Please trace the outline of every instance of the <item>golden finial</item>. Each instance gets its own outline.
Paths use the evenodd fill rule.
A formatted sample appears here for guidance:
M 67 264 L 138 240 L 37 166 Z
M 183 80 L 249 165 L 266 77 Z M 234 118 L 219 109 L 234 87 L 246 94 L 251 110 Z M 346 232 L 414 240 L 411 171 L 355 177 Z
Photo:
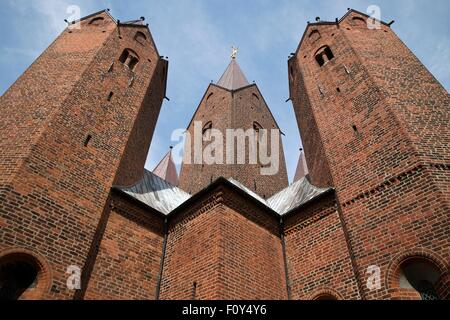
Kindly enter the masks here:
M 231 47 L 232 49 L 231 59 L 236 59 L 237 57 L 238 52 L 238 48 L 234 46 Z

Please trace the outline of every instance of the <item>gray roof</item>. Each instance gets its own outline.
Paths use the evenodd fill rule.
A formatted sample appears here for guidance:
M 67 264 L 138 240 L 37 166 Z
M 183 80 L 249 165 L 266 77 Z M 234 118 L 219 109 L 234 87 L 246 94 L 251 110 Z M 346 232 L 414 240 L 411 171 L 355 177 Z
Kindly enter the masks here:
M 271 197 L 268 201 L 270 207 L 281 215 L 283 215 L 295 209 L 328 191 L 333 190 L 330 188 L 318 188 L 312 185 L 306 177 L 294 183 L 285 189 Z
M 142 180 L 133 186 L 129 187 L 116 187 L 116 188 L 147 205 L 164 214 L 167 215 L 191 197 L 191 195 L 176 187 L 152 173 L 146 170 L 145 169 L 144 177 Z
M 144 178 L 134 186 L 130 187 L 116 187 L 116 188 L 152 208 L 166 215 L 170 213 L 192 197 L 192 196 L 179 188 L 172 185 L 149 171 L 145 171 Z M 270 209 L 276 212 L 282 216 L 297 208 L 332 189 L 330 188 L 318 188 L 312 185 L 306 177 L 296 182 L 267 200 L 264 199 L 239 182 L 232 178 L 228 178 L 228 182 L 240 189 Z
M 237 62 L 235 58 L 230 63 L 222 76 L 218 82 L 217 85 L 230 90 L 236 90 L 249 85 L 248 81 Z

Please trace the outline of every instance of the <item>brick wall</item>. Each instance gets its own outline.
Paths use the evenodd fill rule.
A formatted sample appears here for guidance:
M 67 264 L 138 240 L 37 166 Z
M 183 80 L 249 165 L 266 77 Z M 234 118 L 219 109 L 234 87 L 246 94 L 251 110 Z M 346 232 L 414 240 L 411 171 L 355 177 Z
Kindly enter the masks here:
M 232 92 L 214 85 L 210 85 L 194 116 L 193 121 L 201 121 L 204 125 L 211 120 L 213 128 L 221 131 L 224 137 L 223 145 L 226 146 L 226 129 L 253 129 L 253 123 L 257 122 L 265 129 L 269 130 L 269 136 L 271 129 L 279 129 L 277 124 L 256 85 L 252 85 Z M 262 196 L 268 198 L 288 186 L 288 181 L 283 148 L 280 136 L 279 147 L 279 171 L 274 175 L 261 175 L 261 164 L 250 165 L 248 153 L 249 147 L 246 141 L 246 157 L 245 164 L 226 164 L 226 151 L 224 151 L 224 164 L 183 164 L 180 175 L 180 187 L 187 192 L 194 194 L 206 187 L 213 181 L 220 177 L 232 177 Z M 193 138 L 194 129 L 192 121 L 188 127 L 188 131 Z M 204 142 L 203 147 L 207 146 L 210 142 Z M 271 144 L 268 148 L 270 154 Z M 192 160 L 194 155 L 191 150 Z M 191 146 L 193 151 L 193 141 Z
M 102 237 L 98 254 L 95 260 L 95 266 L 90 277 L 85 299 L 140 300 L 155 300 L 159 275 L 163 250 L 164 232 L 164 217 L 154 212 L 151 212 L 116 194 L 112 199 L 113 208 L 109 215 L 106 229 Z
M 180 213 L 169 222 L 169 235 L 162 284 L 161 299 L 287 299 L 287 294 L 282 251 L 277 218 L 270 215 L 259 208 L 250 204 L 234 192 L 230 193 L 229 188 L 220 188 L 213 191 L 187 210 Z
M 331 295 L 338 299 L 360 299 L 357 281 L 352 266 L 349 252 L 334 196 L 331 195 L 297 211 L 285 218 L 285 232 L 286 252 L 288 264 L 289 279 L 291 287 L 291 297 L 295 300 L 305 300 L 314 299 L 321 295 Z
M 308 165 L 312 168 L 312 180 L 325 183 L 327 175 L 313 168 L 324 167 L 330 174 L 339 205 L 342 209 L 344 224 L 348 226 L 350 247 L 354 251 L 358 274 L 364 275 L 369 265 L 379 265 L 383 274 L 383 289 L 376 291 L 364 290 L 363 298 L 373 299 L 406 298 L 416 295 L 402 291 L 393 292 L 388 280 L 388 266 L 393 264 L 396 257 L 407 252 L 420 257 L 423 251 L 439 266 L 442 274 L 448 273 L 448 263 L 438 263 L 448 258 L 449 207 L 448 178 L 449 163 L 448 150 L 444 145 L 448 139 L 449 95 L 410 51 L 404 45 L 386 24 L 381 24 L 381 29 L 369 30 L 364 22 L 353 19 L 366 17 L 352 11 L 338 25 L 331 23 L 309 25 L 296 56 L 289 60 L 291 93 L 305 147 Z M 315 59 L 315 52 L 327 44 L 334 54 L 334 58 L 321 67 Z M 311 130 L 310 118 L 316 128 Z M 320 36 L 316 33 L 308 37 L 316 29 Z
M 146 111 L 149 107 L 159 109 L 164 95 L 164 85 L 151 82 L 157 75 L 164 76 L 164 66 L 145 27 L 122 26 L 120 39 L 116 24 L 104 13 L 100 13 L 104 20 L 100 25 L 89 25 L 90 19 L 82 21 L 80 30 L 66 30 L 1 98 L 1 111 L 6 117 L 2 117 L 1 134 L 9 139 L 2 139 L 0 161 L 0 187 L 2 194 L 0 201 L 0 214 L 3 225 L 0 231 L 0 251 L 16 248 L 26 248 L 47 260 L 52 275 L 51 290 L 43 293 L 43 297 L 58 299 L 73 298 L 75 293 L 66 288 L 67 266 L 74 265 L 83 268 L 92 252 L 91 246 L 105 208 L 110 188 L 119 170 L 120 162 L 130 154 L 142 164 L 147 154 L 142 141 L 126 145 L 133 132 L 139 133 L 144 126 L 147 134 L 151 132 L 157 119 L 150 119 L 149 114 L 157 116 L 156 110 Z M 123 49 L 129 47 L 140 56 L 140 62 L 133 73 L 118 61 Z M 143 46 L 133 39 L 138 30 L 147 33 L 147 42 Z M 137 117 L 142 115 L 146 124 L 139 123 Z M 144 136 L 145 143 L 149 143 L 152 136 Z M 142 168 L 133 167 L 129 170 L 138 170 L 141 175 Z M 134 75 L 135 81 L 131 87 L 129 82 Z M 112 99 L 108 101 L 109 92 L 114 92 Z M 92 138 L 86 147 L 88 134 Z

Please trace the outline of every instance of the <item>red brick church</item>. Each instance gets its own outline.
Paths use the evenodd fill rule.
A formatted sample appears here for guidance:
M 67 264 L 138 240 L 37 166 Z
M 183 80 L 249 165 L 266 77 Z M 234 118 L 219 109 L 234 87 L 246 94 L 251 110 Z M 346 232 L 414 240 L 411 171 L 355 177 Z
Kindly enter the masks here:
M 445 89 L 391 30 L 391 23 L 380 22 L 379 28 L 369 29 L 366 15 L 350 9 L 339 21 L 309 23 L 299 45 L 288 61 L 290 95 L 304 146 L 294 183 L 289 186 L 285 162 L 284 148 L 278 150 L 280 165 L 276 175 L 261 175 L 262 164 L 183 164 L 179 178 L 170 151 L 153 172 L 143 169 L 166 90 L 168 63 L 159 53 L 144 19 L 124 23 L 113 18 L 107 9 L 81 19 L 79 28 L 68 27 L 0 99 L 0 299 L 225 299 L 305 300 L 310 299 L 448 299 L 450 295 L 450 98 Z M 192 131 L 197 120 L 205 124 L 204 129 L 280 129 L 257 85 L 249 83 L 234 56 L 220 80 L 209 85 L 187 129 Z

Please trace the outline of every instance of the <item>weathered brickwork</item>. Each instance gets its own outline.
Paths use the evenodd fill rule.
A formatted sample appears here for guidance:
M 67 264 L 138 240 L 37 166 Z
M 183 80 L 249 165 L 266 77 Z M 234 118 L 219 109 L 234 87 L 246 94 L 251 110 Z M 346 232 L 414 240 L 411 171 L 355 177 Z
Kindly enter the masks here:
M 71 298 L 76 295 L 66 287 L 67 268 L 72 265 L 84 267 L 113 182 L 123 176 L 119 169 L 121 161 L 128 161 L 130 153 L 134 153 L 133 160 L 138 160 L 137 165 L 143 163 L 164 94 L 165 84 L 165 62 L 161 62 L 148 30 L 145 26 L 118 25 L 105 11 L 80 22 L 81 29 L 65 30 L 58 38 L 1 98 L 0 103 L 3 115 L 0 127 L 2 139 L 0 161 L 0 182 L 2 193 L 0 208 L 2 227 L 0 231 L 0 251 L 16 248 L 24 248 L 44 257 L 52 270 L 51 289 L 41 295 L 45 298 Z M 125 48 L 130 48 L 141 58 L 134 71 L 118 61 Z M 147 41 L 142 45 L 135 40 L 136 31 L 146 34 Z M 146 133 L 136 142 L 128 141 L 142 130 Z M 137 173 L 126 174 L 135 178 L 141 176 L 143 168 Z M 104 18 L 99 24 L 89 24 L 95 18 Z M 110 91 L 115 94 L 108 101 Z M 131 166 L 126 170 L 138 169 Z
M 304 300 L 317 299 L 324 295 L 332 296 L 337 299 L 360 299 L 358 286 L 354 271 L 351 264 L 350 256 L 334 195 L 330 195 L 324 199 L 305 207 L 285 218 L 285 237 L 289 276 L 292 299 L 299 299 Z
M 12 263 L 26 264 L 37 271 L 34 283 L 17 298 L 24 299 L 229 299 L 422 299 L 431 298 L 450 299 L 450 174 L 449 95 L 385 23 L 378 29 L 369 31 L 364 14 L 351 10 L 339 21 L 310 23 L 295 55 L 288 60 L 290 92 L 303 142 L 311 181 L 316 186 L 333 187 L 323 191 L 310 186 L 298 191 L 292 187 L 275 200 L 294 204 L 297 196 L 307 199 L 300 206 L 285 214 L 273 211 L 283 208 L 261 198 L 225 178 L 233 177 L 266 200 L 288 185 L 284 154 L 280 141 L 280 169 L 275 176 L 260 175 L 261 165 L 183 164 L 179 187 L 193 196 L 171 212 L 161 213 L 151 207 L 164 201 L 180 201 L 176 197 L 185 193 L 155 179 L 135 185 L 143 176 L 145 161 L 166 89 L 168 63 L 160 57 L 149 30 L 141 20 L 120 25 L 105 11 L 83 18 L 80 29 L 66 29 L 0 99 L 0 274 L 3 278 Z M 209 122 L 223 133 L 229 128 L 251 130 L 256 122 L 264 129 L 279 129 L 255 83 L 232 91 L 211 83 L 188 128 L 192 136 L 194 121 Z M 82 269 L 81 289 L 73 290 L 67 287 L 68 266 L 78 266 Z M 414 288 L 408 276 L 411 272 L 427 280 L 433 287 Z M 380 288 L 368 279 L 374 267 L 380 271 Z M 131 193 L 124 192 L 122 186 L 134 186 Z M 320 195 L 309 199 L 309 192 Z M 166 198 L 172 191 L 174 199 Z
M 226 187 L 214 190 L 204 199 L 199 199 L 197 204 L 170 220 L 168 242 L 162 282 L 161 299 L 287 299 L 287 294 L 282 247 L 279 235 L 279 220 L 257 207 L 249 204 L 235 192 L 231 193 Z
M 254 121 L 269 131 L 273 129 L 280 129 L 275 120 L 256 85 L 252 85 L 233 91 L 214 85 L 210 85 L 205 94 L 188 128 L 190 135 L 194 138 L 194 121 L 202 122 L 202 127 L 211 121 L 213 128 L 219 130 L 224 138 L 222 145 L 226 146 L 226 129 L 242 129 L 246 131 L 253 128 Z M 279 169 L 275 175 L 261 175 L 261 161 L 254 165 L 249 164 L 249 144 L 247 139 L 246 146 L 245 164 L 239 164 L 237 160 L 237 152 L 235 147 L 233 164 L 226 164 L 227 150 L 223 153 L 224 164 L 191 164 L 183 163 L 180 175 L 180 187 L 193 195 L 206 187 L 219 177 L 233 178 L 242 183 L 247 187 L 263 197 L 268 198 L 288 186 L 288 180 L 283 149 L 280 136 L 279 145 Z M 192 138 L 190 154 L 192 161 L 194 161 L 194 142 Z M 268 149 L 270 154 L 271 145 L 269 140 Z M 204 142 L 203 147 L 207 146 L 210 142 Z
M 95 265 L 90 278 L 85 299 L 120 299 L 155 300 L 163 251 L 164 231 L 164 218 L 156 213 L 152 214 L 117 195 L 112 198 L 112 209 L 108 219 L 107 226 L 101 241 L 99 252 L 95 260 Z
M 336 191 L 338 205 L 342 210 L 343 224 L 348 231 L 350 251 L 354 253 L 354 261 L 361 284 L 368 267 L 373 265 L 380 266 L 384 281 L 381 290 L 369 290 L 363 285 L 362 299 L 397 299 L 420 298 L 414 289 L 400 288 L 388 271 L 396 257 L 409 252 L 404 258 L 421 257 L 428 259 L 439 271 L 441 278 L 438 290 L 441 298 L 447 296 L 449 266 L 450 226 L 448 219 L 450 210 L 449 179 L 449 96 L 445 90 L 398 38 L 387 24 L 382 23 L 380 29 L 367 29 L 366 16 L 351 10 L 339 23 L 324 23 L 310 24 L 296 54 L 289 62 L 291 94 L 300 129 L 312 180 L 321 185 L 329 183 L 328 176 Z M 332 52 L 331 60 L 321 66 L 315 55 L 327 45 Z

